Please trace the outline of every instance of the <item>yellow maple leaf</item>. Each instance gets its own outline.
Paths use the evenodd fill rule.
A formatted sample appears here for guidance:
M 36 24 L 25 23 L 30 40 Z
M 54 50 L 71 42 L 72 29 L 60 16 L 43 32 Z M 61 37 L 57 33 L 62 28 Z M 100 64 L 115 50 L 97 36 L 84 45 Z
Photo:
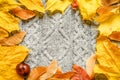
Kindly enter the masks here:
M 9 33 L 4 29 L 0 27 L 0 40 L 4 38 L 9 36 Z
M 112 13 L 108 13 L 110 14 L 106 14 L 106 15 L 101 17 L 100 20 L 104 19 L 105 20 L 101 21 L 99 26 L 98 29 L 99 30 L 101 35 L 108 36 L 109 35 L 114 31 L 120 31 L 120 21 L 119 23 L 120 19 L 120 15 L 118 14 Z
M 45 13 L 44 7 L 41 1 L 42 0 L 19 0 L 21 4 L 22 4 L 27 8 L 30 10 L 34 10 L 40 12 Z
M 24 80 L 24 78 L 23 78 L 16 73 L 16 65 L 23 61 L 24 61 L 24 60 L 28 54 L 28 49 L 23 46 L 13 46 L 9 47 L 5 46 L 0 46 L 0 79 L 3 80 Z
M 100 36 L 97 40 L 97 48 L 96 46 L 97 50 L 96 52 L 98 64 L 95 65 L 94 69 L 94 73 L 102 73 L 106 75 L 107 77 L 108 75 L 108 80 L 119 80 L 120 78 L 120 49 L 117 44 L 113 43 L 108 39 L 106 39 L 108 38 L 104 36 Z
M 7 12 L 0 11 L 0 27 L 1 27 L 10 33 L 13 31 L 19 31 L 19 23 L 18 25 L 19 21 L 19 20 L 9 13 Z
M 0 11 L 8 11 L 13 9 L 19 6 L 20 4 L 15 1 L 17 0 L 0 0 Z
M 97 8 L 101 6 L 102 4 L 101 5 L 101 0 L 77 0 L 78 2 L 79 9 L 81 14 L 83 18 L 83 20 L 92 20 L 93 17 L 95 17 Z
M 61 12 L 63 14 L 66 9 L 72 2 L 72 0 L 48 0 L 46 4 L 47 5 L 46 10 L 47 10 L 52 14 L 56 13 L 57 12 Z

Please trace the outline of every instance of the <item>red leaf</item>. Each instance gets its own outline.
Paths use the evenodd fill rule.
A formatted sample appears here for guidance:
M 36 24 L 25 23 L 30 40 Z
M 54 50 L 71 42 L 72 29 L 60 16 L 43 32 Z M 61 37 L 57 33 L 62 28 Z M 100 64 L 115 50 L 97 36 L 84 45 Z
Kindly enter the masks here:
M 77 65 L 73 65 L 72 70 L 74 73 L 75 71 L 75 74 L 72 78 L 71 80 L 91 80 L 89 76 L 84 69 Z

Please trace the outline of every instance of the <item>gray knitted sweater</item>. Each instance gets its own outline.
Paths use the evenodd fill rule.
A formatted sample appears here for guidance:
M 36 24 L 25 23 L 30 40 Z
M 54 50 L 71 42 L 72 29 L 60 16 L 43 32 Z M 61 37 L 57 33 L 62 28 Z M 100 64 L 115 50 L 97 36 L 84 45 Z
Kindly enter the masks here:
M 93 25 L 88 25 L 83 22 L 79 13 L 79 11 L 75 12 L 70 7 L 65 11 L 64 15 L 58 13 L 52 16 L 50 16 L 46 14 L 41 18 L 36 17 L 33 19 L 27 22 L 21 22 L 20 27 L 21 25 L 21 29 L 27 32 L 27 34 L 22 44 L 30 49 L 29 55 L 26 61 L 31 67 L 32 68 L 39 65 L 47 65 L 53 60 L 57 60 L 59 65 L 62 69 L 63 71 L 67 71 L 70 70 L 73 64 L 77 64 L 85 68 L 85 64 L 86 60 L 90 55 L 94 53 L 95 49 L 95 47 L 97 31 Z

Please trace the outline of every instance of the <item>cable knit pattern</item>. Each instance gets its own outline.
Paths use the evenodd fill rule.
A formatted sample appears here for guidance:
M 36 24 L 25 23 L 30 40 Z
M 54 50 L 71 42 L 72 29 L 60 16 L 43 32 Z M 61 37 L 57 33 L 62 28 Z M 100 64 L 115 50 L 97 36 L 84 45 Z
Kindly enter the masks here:
M 95 51 L 95 47 L 97 31 L 94 26 L 91 26 L 83 23 L 82 19 L 81 21 L 81 16 L 79 15 L 79 11 L 75 12 L 70 7 L 65 11 L 64 15 L 58 13 L 52 16 L 45 14 L 43 18 L 40 18 L 36 17 L 33 19 L 27 22 L 22 22 L 20 23 L 21 29 L 27 32 L 27 34 L 22 44 L 23 45 L 24 45 L 30 49 L 30 52 L 28 57 L 26 61 L 31 67 L 32 68 L 38 65 L 48 65 L 53 59 L 57 60 L 59 65 L 62 69 L 63 71 L 67 71 L 72 69 L 71 68 L 73 64 L 77 64 L 83 67 L 85 67 L 85 62 L 88 57 Z

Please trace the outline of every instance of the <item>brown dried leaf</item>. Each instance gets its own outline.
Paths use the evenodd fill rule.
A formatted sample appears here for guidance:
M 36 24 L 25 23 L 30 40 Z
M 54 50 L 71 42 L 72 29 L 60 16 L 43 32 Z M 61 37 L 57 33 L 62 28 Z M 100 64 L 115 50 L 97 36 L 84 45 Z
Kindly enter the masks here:
M 39 67 L 36 67 L 31 71 L 29 77 L 28 75 L 28 80 L 36 80 L 47 71 L 47 67 L 41 66 L 37 66 Z
M 9 46 L 18 44 L 21 42 L 22 42 L 23 39 L 26 34 L 26 32 L 22 31 L 20 32 L 19 32 L 10 37 L 6 38 L 0 40 L 0 45 L 11 45 Z
M 43 74 L 43 75 L 39 77 L 39 80 L 45 80 L 53 76 L 56 72 L 58 68 L 57 62 L 55 60 L 51 62 L 51 63 L 47 68 L 47 72 Z
M 27 20 L 35 16 L 36 15 L 33 11 L 21 8 L 22 7 L 16 7 L 18 8 L 14 8 L 12 11 L 13 15 L 14 13 L 15 15 L 23 20 Z
M 97 59 L 96 54 L 91 55 L 87 60 L 86 63 L 86 71 L 91 78 L 92 79 L 94 75 L 94 68 L 96 60 Z
M 113 32 L 108 36 L 111 40 L 120 41 L 120 32 L 116 31 Z

